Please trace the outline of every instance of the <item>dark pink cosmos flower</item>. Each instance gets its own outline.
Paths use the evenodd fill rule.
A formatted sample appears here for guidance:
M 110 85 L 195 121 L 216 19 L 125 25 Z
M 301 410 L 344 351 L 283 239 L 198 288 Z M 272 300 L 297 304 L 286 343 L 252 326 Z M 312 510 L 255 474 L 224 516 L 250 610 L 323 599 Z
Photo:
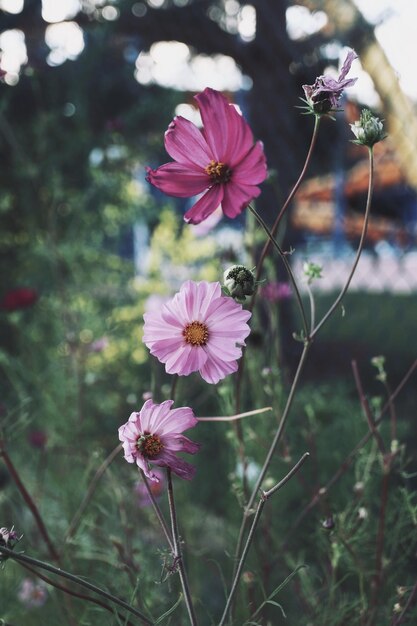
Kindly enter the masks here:
M 184 216 L 185 221 L 196 225 L 211 215 L 220 204 L 226 217 L 234 218 L 242 212 L 252 200 L 260 194 L 259 184 L 263 182 L 267 176 L 266 161 L 261 142 L 254 143 L 253 136 L 249 126 L 245 120 L 220 92 L 207 88 L 195 98 L 199 106 L 204 127 L 201 131 L 191 122 L 180 116 L 175 117 L 165 134 L 165 148 L 174 161 L 161 166 L 155 170 L 147 168 L 147 180 L 166 194 L 178 197 L 191 197 L 199 194 L 203 194 L 200 198 Z
M 314 113 L 320 114 L 324 114 L 336 109 L 339 101 L 345 88 L 351 86 L 356 83 L 358 78 L 346 79 L 346 76 L 350 70 L 353 61 L 358 57 L 354 51 L 350 49 L 344 62 L 337 80 L 329 76 L 324 75 L 317 77 L 313 85 L 302 85 L 307 101 Z
M 220 283 L 186 281 L 174 298 L 161 307 L 159 311 L 144 314 L 145 322 L 143 340 L 152 353 L 160 362 L 165 363 L 167 373 L 172 374 L 187 375 L 198 370 L 206 382 L 215 384 L 226 376 L 236 371 L 238 367 L 237 359 L 241 357 L 243 343 L 251 330 L 246 322 L 252 315 L 231 298 L 222 294 Z
M 38 294 L 35 289 L 24 287 L 19 287 L 11 290 L 7 292 L 0 301 L 0 309 L 10 312 L 30 307 L 38 300 Z
M 159 482 L 159 476 L 150 470 L 150 463 L 167 468 L 182 478 L 189 480 L 194 476 L 195 470 L 193 466 L 176 456 L 176 452 L 196 453 L 201 446 L 181 434 L 184 430 L 194 427 L 198 422 L 191 408 L 187 407 L 172 409 L 173 401 L 169 400 L 159 404 L 154 404 L 151 400 L 147 400 L 140 411 L 132 413 L 127 423 L 118 428 L 119 438 L 123 443 L 124 457 L 129 463 L 135 463 L 151 481 Z

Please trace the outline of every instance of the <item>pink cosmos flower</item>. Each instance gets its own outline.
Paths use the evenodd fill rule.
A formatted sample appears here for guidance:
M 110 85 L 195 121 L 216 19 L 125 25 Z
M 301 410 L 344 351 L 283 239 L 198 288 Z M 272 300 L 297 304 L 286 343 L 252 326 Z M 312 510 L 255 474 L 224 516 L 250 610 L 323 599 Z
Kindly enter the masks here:
M 233 105 L 218 91 L 208 88 L 195 97 L 202 117 L 204 127 L 201 131 L 191 122 L 180 116 L 175 117 L 165 134 L 165 148 L 174 161 L 161 166 L 155 170 L 147 168 L 147 180 L 166 194 L 178 197 L 191 197 L 198 194 L 203 194 L 200 198 L 185 215 L 184 220 L 193 224 L 198 224 L 212 214 L 220 204 L 226 217 L 233 218 L 240 214 L 249 203 L 261 193 L 258 184 L 263 182 L 267 176 L 266 161 L 261 142 L 254 143 L 253 136 L 249 126 Z
M 240 346 L 245 345 L 244 340 L 249 335 L 250 329 L 247 322 L 251 314 L 231 298 L 222 295 L 220 283 L 186 281 L 182 286 L 179 292 L 157 312 L 148 313 L 143 316 L 145 321 L 143 341 L 160 362 L 165 363 L 166 372 L 170 374 L 188 375 L 198 370 L 205 382 L 215 384 L 226 376 L 236 371 L 238 367 L 237 359 L 241 357 L 242 351 Z
M 356 83 L 358 78 L 346 79 L 346 76 L 350 70 L 353 61 L 358 57 L 354 51 L 350 50 L 347 55 L 340 72 L 338 79 L 336 80 L 329 76 L 324 75 L 317 77 L 313 85 L 303 85 L 303 89 L 308 103 L 314 112 L 320 114 L 325 114 L 332 110 L 336 109 L 339 101 L 345 88 L 351 86 Z
M 151 400 L 147 400 L 140 411 L 130 414 L 129 421 L 118 429 L 119 439 L 123 442 L 124 458 L 130 463 L 135 463 L 151 481 L 159 482 L 158 474 L 151 471 L 149 464 L 152 463 L 159 466 L 166 467 L 182 478 L 189 480 L 194 476 L 195 470 L 193 466 L 176 456 L 176 452 L 196 453 L 201 446 L 181 434 L 185 430 L 194 426 L 198 423 L 191 408 L 183 407 L 176 409 L 171 409 L 174 401 L 170 400 L 155 405 Z

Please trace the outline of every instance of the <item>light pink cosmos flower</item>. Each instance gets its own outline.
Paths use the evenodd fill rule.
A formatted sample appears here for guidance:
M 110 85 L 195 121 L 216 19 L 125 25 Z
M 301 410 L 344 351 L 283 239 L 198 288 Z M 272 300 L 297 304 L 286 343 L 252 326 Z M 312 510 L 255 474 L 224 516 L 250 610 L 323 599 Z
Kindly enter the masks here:
M 171 409 L 174 401 L 170 400 L 155 405 L 151 400 L 147 400 L 140 411 L 131 414 L 127 423 L 118 428 L 119 440 L 123 442 L 124 458 L 130 463 L 135 463 L 151 481 L 159 482 L 158 474 L 151 471 L 149 463 L 168 468 L 182 478 L 189 480 L 194 476 L 195 470 L 193 466 L 176 456 L 176 452 L 196 453 L 201 446 L 181 434 L 185 430 L 195 426 L 198 422 L 191 408 L 183 407 L 176 409 Z
M 186 281 L 182 286 L 179 292 L 157 312 L 145 314 L 143 341 L 160 362 L 165 363 L 166 372 L 170 374 L 188 375 L 198 370 L 206 382 L 215 384 L 226 376 L 236 371 L 238 367 L 237 360 L 242 354 L 241 346 L 251 330 L 246 322 L 252 314 L 231 298 L 222 295 L 220 283 Z
M 37 608 L 43 606 L 47 600 L 48 594 L 45 583 L 42 581 L 35 581 L 30 578 L 24 578 L 20 585 L 17 594 L 18 598 L 26 608 L 30 609 L 33 608 Z
M 266 161 L 261 142 L 254 143 L 253 136 L 249 126 L 233 105 L 218 91 L 208 88 L 195 97 L 202 117 L 204 128 L 201 130 L 191 122 L 181 116 L 175 117 L 165 134 L 165 148 L 174 161 L 161 166 L 155 170 L 147 168 L 147 180 L 166 194 L 178 197 L 190 197 L 200 194 L 204 194 L 200 198 L 184 216 L 185 221 L 198 224 L 212 214 L 220 204 L 226 217 L 234 218 L 242 212 L 252 200 L 260 194 L 259 184 L 263 182 L 267 176 Z
M 313 85 L 303 85 L 303 89 L 308 103 L 313 111 L 318 114 L 324 114 L 336 109 L 344 89 L 355 84 L 358 78 L 346 79 L 346 76 L 350 70 L 353 61 L 358 58 L 356 53 L 351 49 L 347 55 L 340 72 L 338 79 L 336 80 L 329 76 L 324 75 L 317 77 Z

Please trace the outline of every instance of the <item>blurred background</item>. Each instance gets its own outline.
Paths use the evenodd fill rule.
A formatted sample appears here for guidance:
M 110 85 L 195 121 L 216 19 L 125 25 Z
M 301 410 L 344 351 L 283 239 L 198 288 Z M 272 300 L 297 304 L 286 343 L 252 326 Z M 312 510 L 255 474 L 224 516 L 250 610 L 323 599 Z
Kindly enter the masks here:
M 323 120 L 313 160 L 279 234 L 284 250 L 294 249 L 290 262 L 302 283 L 305 260 L 322 265 L 322 277 L 313 283 L 318 315 L 325 312 L 346 280 L 360 236 L 368 181 L 367 149 L 353 145 L 349 126 L 366 106 L 383 120 L 389 137 L 375 147 L 376 184 L 368 238 L 358 270 L 344 303 L 312 348 L 294 425 L 300 429 L 286 440 L 277 477 L 298 447 L 316 446 L 321 459 L 307 486 L 299 484 L 284 503 L 293 514 L 303 488 L 313 494 L 366 429 L 358 404 L 350 361 L 357 360 L 372 398 L 385 397 L 371 358 L 384 354 L 391 389 L 398 383 L 416 358 L 417 284 L 417 74 L 415 70 L 417 5 L 409 0 L 252 0 L 0 0 L 0 372 L 0 416 L 2 433 L 45 512 L 56 537 L 64 536 L 96 467 L 117 442 L 116 429 L 151 391 L 168 394 L 170 384 L 141 342 L 143 312 L 159 306 L 188 278 L 218 280 L 225 268 L 239 261 L 253 267 L 264 240 L 263 234 L 245 213 L 233 222 L 217 214 L 199 226 L 183 226 L 182 216 L 191 201 L 166 197 L 145 182 L 145 166 L 156 167 L 169 160 L 163 145 L 163 133 L 176 113 L 200 123 L 193 96 L 208 86 L 222 91 L 246 115 L 255 137 L 264 143 L 270 173 L 256 207 L 270 224 L 298 177 L 306 158 L 314 119 L 301 113 L 303 87 L 325 72 L 336 76 L 350 47 L 358 53 L 348 77 L 359 77 L 356 84 L 346 90 L 339 114 Z M 243 409 L 282 402 L 300 346 L 291 336 L 301 324 L 279 259 L 268 262 L 249 347 L 252 353 L 247 375 L 261 375 L 263 383 L 243 398 Z M 221 554 L 226 550 L 217 533 L 229 505 L 221 475 L 239 492 L 233 438 L 225 426 L 203 432 L 205 444 L 199 458 L 194 503 L 204 511 L 206 542 Z M 108 485 L 114 497 L 111 504 L 104 498 L 83 523 L 79 537 L 70 537 L 75 554 L 87 554 L 86 576 L 109 559 L 134 570 L 129 554 L 120 483 L 114 476 Z M 193 406 L 198 415 L 234 412 L 231 389 L 226 385 L 210 390 L 194 377 L 192 385 L 180 385 L 181 402 Z M 30 524 L 15 496 L 8 472 L 0 468 L 0 505 L 9 523 L 25 520 L 25 535 L 31 537 Z M 402 434 L 412 442 L 415 436 L 415 382 L 411 381 L 401 397 Z M 220 609 L 218 576 L 212 567 L 213 612 Z M 192 546 L 201 528 L 191 509 L 188 538 Z M 14 607 L 17 578 L 10 577 L 7 607 Z M 264 427 L 248 431 L 248 441 L 271 436 Z M 314 515 L 300 550 L 309 555 Z M 214 456 L 217 468 L 210 482 L 202 479 Z M 130 467 L 122 469 L 124 490 L 131 480 Z M 334 441 L 341 441 L 341 456 L 332 457 Z M 320 515 L 326 515 L 337 505 L 327 503 Z M 121 514 L 120 530 L 109 518 Z M 314 441 L 315 432 L 321 432 L 321 444 Z

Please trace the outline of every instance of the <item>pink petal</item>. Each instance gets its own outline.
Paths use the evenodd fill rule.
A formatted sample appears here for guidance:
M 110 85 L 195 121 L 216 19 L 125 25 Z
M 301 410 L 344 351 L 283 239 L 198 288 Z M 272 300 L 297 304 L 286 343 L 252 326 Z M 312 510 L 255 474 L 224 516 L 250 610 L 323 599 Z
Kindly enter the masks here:
M 173 473 L 184 479 L 188 480 L 192 479 L 195 473 L 196 469 L 195 467 L 179 458 L 176 457 L 174 453 L 164 450 L 160 457 L 154 460 L 154 463 L 159 466 L 169 467 Z
M 181 298 L 184 302 L 186 313 L 186 317 L 184 314 L 184 319 L 188 319 L 190 321 L 204 321 L 208 310 L 213 300 L 218 300 L 221 296 L 221 287 L 219 282 L 210 283 L 206 281 L 197 282 L 191 281 L 186 281 L 182 286 L 180 290 Z
M 343 80 L 346 76 L 348 72 L 349 72 L 353 61 L 358 58 L 358 55 L 352 50 L 351 49 L 348 53 L 340 72 L 338 80 L 339 82 Z
M 207 382 L 211 384 L 217 384 L 220 380 L 224 378 L 228 375 L 238 370 L 238 365 L 237 361 L 233 361 L 227 362 L 217 359 L 214 355 L 210 355 L 210 357 L 207 361 L 205 365 L 201 368 L 200 373 L 203 379 Z
M 190 197 L 201 193 L 209 187 L 211 181 L 207 173 L 202 170 L 192 169 L 187 165 L 173 162 L 165 164 L 154 170 L 147 168 L 147 173 L 146 180 L 168 195 L 179 197 Z
M 169 450 L 173 452 L 185 452 L 191 454 L 195 454 L 201 448 L 200 444 L 192 441 L 183 435 L 178 435 L 174 434 L 172 435 L 167 435 L 163 437 L 163 442 L 165 449 Z
M 238 112 L 234 106 L 229 106 L 229 135 L 226 153 L 224 158 L 226 163 L 233 167 L 235 163 L 239 162 L 246 153 L 250 151 L 253 145 L 253 135 L 248 123 L 246 121 Z
M 192 208 L 185 213 L 184 218 L 185 221 L 193 224 L 198 224 L 212 214 L 215 210 L 222 202 L 225 186 L 225 185 L 214 185 L 192 206 Z
M 261 142 L 257 142 L 253 147 L 233 169 L 232 182 L 242 183 L 248 185 L 256 185 L 261 183 L 267 178 L 267 173 L 266 160 Z
M 201 131 L 191 122 L 180 116 L 174 118 L 165 134 L 165 147 L 169 155 L 176 161 L 181 164 L 190 166 L 194 169 L 196 165 L 200 169 L 204 169 L 210 162 L 212 158 L 208 145 Z
M 176 409 L 172 409 L 168 415 L 159 422 L 158 429 L 158 433 L 164 436 L 174 433 L 182 433 L 183 431 L 193 427 L 198 423 L 191 408 L 187 407 L 181 407 Z
M 158 428 L 158 423 L 168 415 L 173 404 L 173 400 L 168 400 L 159 404 L 155 404 L 149 399 L 145 404 L 141 411 L 143 431 L 151 433 L 159 433 Z
M 232 181 L 225 186 L 224 195 L 222 203 L 222 209 L 226 216 L 230 218 L 234 218 L 242 212 L 254 198 L 258 197 L 261 191 L 258 187 L 254 186 L 239 184 Z
M 204 134 L 215 161 L 224 162 L 227 152 L 230 124 L 235 124 L 235 117 L 230 112 L 231 106 L 223 95 L 219 92 L 210 88 L 206 88 L 203 92 L 195 96 L 199 106 L 204 128 Z

